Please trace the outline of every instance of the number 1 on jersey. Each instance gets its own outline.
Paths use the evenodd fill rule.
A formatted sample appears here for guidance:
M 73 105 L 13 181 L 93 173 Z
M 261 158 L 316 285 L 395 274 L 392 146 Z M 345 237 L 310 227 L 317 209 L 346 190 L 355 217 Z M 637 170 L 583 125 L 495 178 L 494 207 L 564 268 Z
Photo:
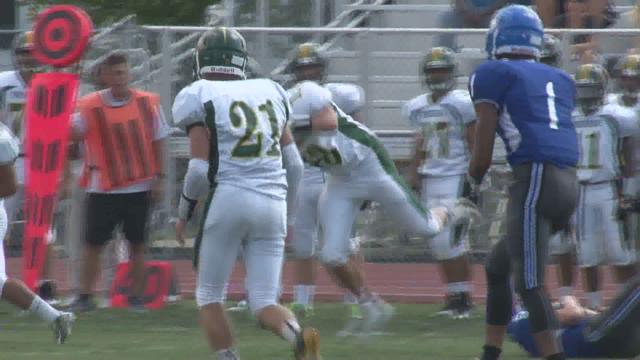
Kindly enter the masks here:
M 549 81 L 546 85 L 547 101 L 548 108 L 550 121 L 549 125 L 551 129 L 558 130 L 558 118 L 555 103 L 555 96 L 556 98 L 553 82 Z

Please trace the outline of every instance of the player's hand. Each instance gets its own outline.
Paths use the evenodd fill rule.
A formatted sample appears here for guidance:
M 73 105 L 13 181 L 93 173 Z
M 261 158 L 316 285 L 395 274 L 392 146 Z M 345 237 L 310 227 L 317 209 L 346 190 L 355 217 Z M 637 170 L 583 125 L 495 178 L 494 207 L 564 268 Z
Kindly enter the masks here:
M 176 240 L 180 246 L 184 247 L 185 245 L 184 233 L 186 226 L 186 220 L 180 219 L 178 219 L 175 225 L 176 236 Z
M 467 173 L 465 176 L 465 178 L 462 197 L 466 198 L 478 206 L 480 194 L 480 184 L 472 177 Z

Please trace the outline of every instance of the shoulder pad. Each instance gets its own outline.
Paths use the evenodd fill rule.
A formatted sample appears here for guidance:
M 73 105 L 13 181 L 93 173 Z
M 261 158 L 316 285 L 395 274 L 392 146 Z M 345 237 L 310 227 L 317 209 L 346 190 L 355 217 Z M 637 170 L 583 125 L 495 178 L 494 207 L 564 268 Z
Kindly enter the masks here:
M 294 127 L 308 125 L 313 114 L 330 104 L 332 99 L 331 94 L 328 90 L 313 82 L 307 81 L 298 84 L 288 91 L 289 95 L 289 99 L 292 109 L 292 117 Z
M 347 114 L 351 114 L 361 110 L 365 103 L 365 97 L 364 90 L 359 86 L 354 84 L 340 83 L 328 83 L 324 86 L 331 92 L 333 102 Z
M 200 89 L 203 85 L 203 80 L 199 80 L 182 89 L 175 98 L 172 108 L 173 121 L 175 126 L 185 131 L 192 125 L 200 123 L 204 123 L 205 114 L 203 105 L 200 98 Z

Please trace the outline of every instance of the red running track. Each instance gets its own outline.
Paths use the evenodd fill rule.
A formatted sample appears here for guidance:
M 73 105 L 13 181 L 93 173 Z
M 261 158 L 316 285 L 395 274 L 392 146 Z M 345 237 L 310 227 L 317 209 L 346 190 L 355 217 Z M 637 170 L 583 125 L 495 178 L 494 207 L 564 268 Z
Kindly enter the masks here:
M 441 280 L 438 266 L 434 264 L 417 263 L 401 264 L 367 263 L 365 266 L 366 278 L 370 287 L 386 299 L 393 302 L 412 303 L 436 303 L 441 302 L 446 289 Z M 178 278 L 180 290 L 185 297 L 192 297 L 194 293 L 196 278 L 190 261 L 186 260 L 169 261 L 175 266 Z M 316 298 L 324 301 L 337 301 L 342 299 L 343 292 L 333 284 L 327 273 L 319 267 L 316 291 Z M 483 302 L 486 295 L 484 271 L 482 265 L 475 264 L 473 268 L 473 294 L 476 302 Z M 237 263 L 228 288 L 230 299 L 241 299 L 244 293 L 243 276 L 243 268 Z M 54 265 L 54 277 L 58 282 L 59 292 L 64 293 L 69 292 L 69 283 L 66 277 L 67 271 L 65 261 L 57 261 Z M 283 298 L 286 302 L 291 299 L 294 276 L 294 268 L 292 262 L 286 262 L 283 277 L 284 289 Z M 610 299 L 614 294 L 616 288 L 609 271 L 603 271 L 604 297 Z M 10 276 L 20 277 L 21 272 L 21 258 L 8 258 L 7 263 L 7 271 Z M 547 272 L 547 278 L 552 294 L 557 285 L 554 266 L 550 266 Z M 577 295 L 581 295 L 581 291 L 577 291 Z M 580 289 L 581 284 L 575 288 Z

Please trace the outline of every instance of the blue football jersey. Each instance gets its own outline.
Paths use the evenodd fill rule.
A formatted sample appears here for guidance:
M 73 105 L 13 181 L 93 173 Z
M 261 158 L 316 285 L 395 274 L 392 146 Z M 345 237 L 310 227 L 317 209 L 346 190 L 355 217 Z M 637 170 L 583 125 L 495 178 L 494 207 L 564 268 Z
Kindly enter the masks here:
M 480 65 L 470 78 L 469 89 L 474 103 L 489 102 L 497 106 L 499 113 L 498 133 L 505 144 L 511 166 L 532 162 L 551 163 L 560 167 L 575 167 L 578 160 L 578 145 L 576 132 L 571 116 L 575 106 L 574 102 L 576 91 L 574 82 L 570 76 L 561 70 L 536 62 L 525 60 L 491 60 Z
M 583 335 L 588 323 L 586 319 L 577 324 L 569 327 L 565 327 L 559 330 L 562 346 L 567 357 L 570 358 L 578 357 L 583 358 L 596 358 L 607 357 L 603 351 L 598 349 L 592 344 L 588 342 Z M 526 311 L 522 311 L 515 316 L 507 327 L 507 332 L 512 340 L 517 343 L 531 356 L 536 357 L 540 356 L 537 350 L 534 339 L 531 332 L 530 322 Z

